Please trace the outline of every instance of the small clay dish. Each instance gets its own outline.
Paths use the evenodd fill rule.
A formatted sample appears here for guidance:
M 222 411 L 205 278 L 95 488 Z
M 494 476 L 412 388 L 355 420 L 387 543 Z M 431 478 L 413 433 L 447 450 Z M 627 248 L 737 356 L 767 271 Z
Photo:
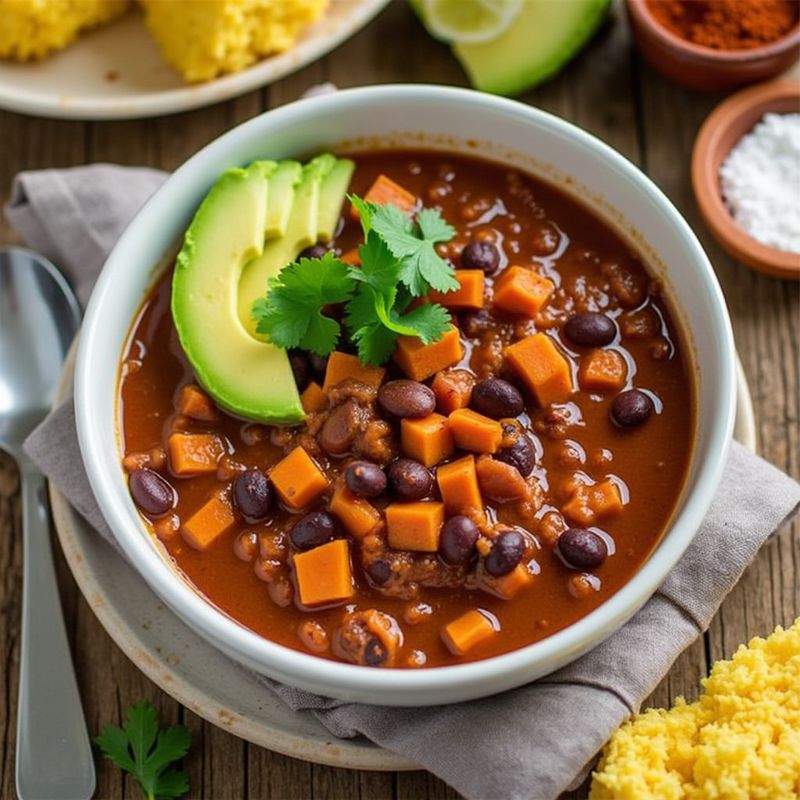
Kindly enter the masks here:
M 721 91 L 773 77 L 789 68 L 800 56 L 800 17 L 786 35 L 775 41 L 759 47 L 735 50 L 718 50 L 689 42 L 668 29 L 653 15 L 648 0 L 627 0 L 626 7 L 634 39 L 642 55 L 654 68 L 673 81 L 688 88 L 701 91 Z
M 783 251 L 765 245 L 755 240 L 734 221 L 722 198 L 719 177 L 720 166 L 738 141 L 754 127 L 767 112 L 785 113 L 800 111 L 800 80 L 769 82 L 745 89 L 731 96 L 717 107 L 705 121 L 695 141 L 692 156 L 691 172 L 693 189 L 702 218 L 718 242 L 730 255 L 748 266 L 773 276 L 791 279 L 800 279 L 800 254 Z

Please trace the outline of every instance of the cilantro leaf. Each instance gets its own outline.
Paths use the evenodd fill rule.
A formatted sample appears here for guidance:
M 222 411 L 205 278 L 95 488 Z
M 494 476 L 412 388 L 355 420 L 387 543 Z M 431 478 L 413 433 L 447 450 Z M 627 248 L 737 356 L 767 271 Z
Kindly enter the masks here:
M 426 345 L 439 340 L 445 334 L 451 323 L 451 317 L 447 310 L 438 304 L 422 304 L 400 318 L 402 324 L 410 328 L 414 329 L 415 333 Z
M 130 773 L 138 783 L 146 800 L 156 800 L 160 798 L 179 798 L 188 791 L 189 785 L 187 774 L 171 765 L 185 756 L 191 744 L 191 736 L 184 726 L 178 725 L 159 731 L 157 713 L 154 707 L 145 700 L 127 709 L 127 719 L 123 726 L 107 725 L 94 740 L 105 756 L 123 770 Z
M 256 332 L 265 335 L 271 343 L 283 348 L 301 347 L 322 356 L 326 355 L 334 349 L 340 337 L 340 326 L 336 321 L 322 314 L 323 307 L 330 304 L 347 302 L 353 291 L 353 285 L 350 279 L 348 266 L 329 251 L 320 259 L 302 259 L 283 268 L 277 277 L 270 279 L 266 297 L 256 300 L 252 309 L 252 313 L 257 322 Z
M 422 296 L 431 288 L 444 292 L 456 290 L 459 285 L 452 274 L 452 268 L 436 253 L 435 243 L 450 241 L 456 232 L 435 209 L 422 209 L 415 224 L 396 206 L 389 204 L 380 206 L 370 205 L 370 228 L 379 234 L 392 254 L 401 261 L 400 279 L 414 296 Z

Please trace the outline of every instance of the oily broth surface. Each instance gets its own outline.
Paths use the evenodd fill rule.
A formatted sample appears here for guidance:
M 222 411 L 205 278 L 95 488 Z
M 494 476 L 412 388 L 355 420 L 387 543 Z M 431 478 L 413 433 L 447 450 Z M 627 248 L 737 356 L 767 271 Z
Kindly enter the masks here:
M 349 608 L 378 608 L 397 619 L 406 637 L 397 662 L 401 666 L 414 649 L 426 653 L 428 667 L 463 662 L 514 650 L 554 633 L 589 613 L 630 579 L 661 538 L 681 491 L 688 466 L 694 430 L 694 399 L 681 341 L 663 299 L 654 303 L 674 355 L 668 360 L 653 359 L 650 341 L 624 340 L 622 349 L 629 365 L 637 365 L 631 384 L 649 390 L 661 400 L 662 409 L 639 431 L 621 431 L 609 421 L 608 411 L 612 395 L 595 397 L 580 391 L 574 398 L 584 424 L 570 429 L 568 436 L 584 450 L 587 462 L 579 468 L 596 481 L 613 474 L 627 488 L 628 502 L 622 513 L 599 524 L 614 540 L 615 554 L 596 570 L 596 592 L 577 598 L 569 589 L 569 578 L 574 575 L 548 547 L 541 549 L 537 558 L 539 572 L 532 583 L 509 601 L 461 589 L 421 589 L 419 601 L 431 606 L 432 614 L 413 627 L 402 620 L 410 601 L 387 598 L 369 587 L 360 572 L 357 558 L 353 560 L 358 592 Z M 378 174 L 384 173 L 421 198 L 425 206 L 442 206 L 444 216 L 457 230 L 456 240 L 465 242 L 491 228 L 508 264 L 536 265 L 557 283 L 578 285 L 582 278 L 596 276 L 603 260 L 635 258 L 617 234 L 587 210 L 552 187 L 527 176 L 514 179 L 521 188 L 517 194 L 509 194 L 509 169 L 481 161 L 436 153 L 396 152 L 356 156 L 357 168 L 350 190 L 362 196 Z M 182 385 L 193 381 L 192 371 L 180 347 L 169 310 L 171 271 L 156 284 L 133 328 L 121 370 L 119 412 L 124 452 L 145 451 L 166 440 L 175 411 L 174 401 Z M 250 629 L 274 641 L 302 651 L 297 631 L 300 622 L 313 616 L 331 635 L 342 615 L 342 607 L 304 612 L 291 605 L 283 609 L 271 601 L 268 586 L 234 552 L 233 542 L 240 532 L 287 525 L 291 515 L 284 514 L 268 525 L 236 525 L 201 554 L 177 536 L 165 544 L 168 553 L 189 581 L 217 607 Z M 496 616 L 502 631 L 464 657 L 453 657 L 440 640 L 440 626 L 476 606 Z M 267 441 L 248 445 L 241 434 L 246 423 L 225 415 L 215 428 L 227 438 L 238 462 L 268 469 L 283 453 Z M 178 493 L 177 515 L 186 520 L 221 484 L 215 475 L 171 480 Z M 558 505 L 557 488 L 576 468 L 565 466 L 559 447 L 540 436 L 543 451 L 537 473 L 545 483 L 549 504 Z M 347 222 L 335 245 L 344 253 L 358 243 L 359 228 L 346 217 Z M 541 256 L 542 231 L 557 233 L 558 245 L 553 255 Z M 604 447 L 614 453 L 611 463 L 592 467 L 591 457 Z M 465 219 L 459 210 L 470 203 L 483 210 L 473 219 Z M 468 340 L 466 361 L 479 366 L 480 353 L 472 351 Z M 577 352 L 559 338 L 567 352 Z M 504 520 L 504 508 L 495 511 Z

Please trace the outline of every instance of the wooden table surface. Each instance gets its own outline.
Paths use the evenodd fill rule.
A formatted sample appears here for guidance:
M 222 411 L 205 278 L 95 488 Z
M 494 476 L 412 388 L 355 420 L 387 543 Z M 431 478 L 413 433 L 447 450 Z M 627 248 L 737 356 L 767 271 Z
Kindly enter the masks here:
M 798 390 L 800 295 L 798 285 L 763 277 L 734 262 L 717 247 L 699 219 L 690 188 L 689 159 L 696 130 L 721 97 L 691 94 L 670 84 L 644 65 L 632 46 L 624 17 L 616 7 L 612 21 L 556 79 L 520 99 L 589 129 L 643 168 L 678 206 L 700 237 L 719 276 L 732 315 L 737 343 L 753 395 L 761 455 L 796 477 L 800 475 L 800 394 Z M 293 99 L 312 85 L 331 80 L 340 87 L 396 82 L 466 83 L 447 48 L 428 38 L 404 2 L 395 1 L 378 18 L 336 52 L 277 84 L 213 107 L 161 119 L 119 122 L 69 122 L 40 119 L 0 112 L 0 201 L 5 202 L 13 175 L 20 170 L 103 161 L 173 169 L 203 145 L 240 122 Z M 393 774 L 348 771 L 304 763 L 252 746 L 207 723 L 179 705 L 143 676 L 111 641 L 76 588 L 56 546 L 63 605 L 89 728 L 93 735 L 107 722 L 118 722 L 124 708 L 144 697 L 156 704 L 164 722 L 182 720 L 194 735 L 194 745 L 185 765 L 191 780 L 191 798 L 437 798 L 458 796 L 442 782 L 424 771 Z M 666 706 L 678 695 L 694 698 L 711 661 L 730 656 L 739 643 L 793 621 L 800 613 L 800 528 L 795 524 L 766 545 L 714 619 L 709 632 L 682 655 L 647 703 Z M 0 798 L 14 798 L 15 723 L 19 657 L 22 547 L 18 482 L 13 462 L 0 452 L 0 639 L 5 645 L 0 670 Z M 98 762 L 97 798 L 138 797 L 136 786 L 101 758 Z M 0 219 L 0 245 L 17 241 L 14 232 Z

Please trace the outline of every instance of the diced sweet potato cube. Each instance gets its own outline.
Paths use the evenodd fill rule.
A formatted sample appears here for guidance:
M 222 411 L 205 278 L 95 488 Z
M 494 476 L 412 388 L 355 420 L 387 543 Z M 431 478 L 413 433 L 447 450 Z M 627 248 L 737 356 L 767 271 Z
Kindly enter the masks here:
M 366 365 L 362 366 L 358 356 L 337 351 L 333 351 L 329 357 L 326 370 L 323 391 L 328 392 L 331 388 L 348 379 L 352 379 L 375 388 L 379 387 L 385 374 L 385 369 Z
M 448 309 L 461 310 L 482 308 L 484 304 L 484 289 L 485 275 L 482 270 L 455 270 L 454 275 L 459 284 L 459 289 L 446 293 L 435 291 L 428 292 L 428 297 L 431 302 L 438 303 Z
M 458 514 L 469 508 L 482 509 L 483 503 L 478 483 L 474 456 L 469 455 L 439 467 L 437 471 L 437 480 L 444 505 L 448 514 Z
M 361 264 L 360 255 L 357 248 L 354 248 L 340 255 L 340 260 L 347 264 L 351 266 L 360 266 Z
M 440 530 L 444 520 L 444 505 L 440 502 L 411 502 L 407 503 L 391 503 L 385 510 L 387 526 L 387 538 L 389 546 L 395 549 L 425 552 L 434 552 L 438 551 Z
M 494 459 L 487 455 L 482 455 L 477 459 L 476 470 L 482 496 L 500 503 L 523 498 L 528 494 L 528 485 L 517 468 L 510 464 Z
M 494 288 L 493 305 L 507 312 L 525 315 L 531 317 L 535 316 L 548 300 L 555 289 L 553 282 L 531 269 L 519 266 L 512 266 L 506 270 L 496 282 Z
M 454 410 L 467 407 L 471 400 L 472 391 L 475 384 L 475 377 L 467 370 L 453 369 L 446 369 L 438 372 L 434 378 L 431 387 L 436 397 L 437 408 L 439 412 L 448 415 Z
M 612 480 L 608 478 L 591 486 L 580 484 L 574 494 L 562 507 L 562 512 L 574 522 L 584 526 L 592 525 L 600 518 L 617 512 L 623 508 L 623 500 L 619 488 Z
M 170 467 L 173 473 L 179 476 L 204 474 L 216 472 L 218 463 L 225 451 L 224 445 L 218 436 L 214 434 L 196 434 L 174 433 L 169 436 L 168 443 L 168 450 Z
M 516 595 L 521 589 L 533 582 L 533 576 L 525 564 L 520 563 L 510 572 L 505 575 L 497 577 L 492 577 L 487 583 L 487 588 L 493 593 L 504 599 L 510 599 Z
M 417 198 L 411 193 L 385 175 L 380 174 L 375 180 L 364 196 L 363 200 L 380 205 L 393 204 L 405 213 L 410 213 L 416 204 Z M 351 216 L 355 221 L 359 221 L 359 215 L 355 207 L 351 207 Z
M 623 506 L 623 500 L 619 488 L 616 483 L 609 478 L 607 478 L 602 481 L 590 487 L 589 488 L 589 504 L 598 517 L 604 517 L 622 510 Z
M 337 539 L 307 551 L 295 554 L 293 560 L 295 576 L 300 602 L 308 607 L 338 603 L 350 598 L 354 592 L 348 542 L 343 539 Z
M 182 387 L 179 394 L 178 409 L 179 413 L 190 418 L 203 421 L 215 421 L 220 417 L 216 407 L 211 399 L 204 391 L 194 384 L 190 384 Z
M 191 547 L 201 551 L 207 549 L 216 539 L 227 531 L 235 523 L 235 517 L 229 501 L 225 496 L 215 494 L 182 525 L 182 533 L 184 538 Z
M 480 643 L 496 633 L 495 626 L 489 618 L 477 610 L 471 610 L 444 626 L 442 630 L 442 638 L 445 644 L 454 655 L 464 655 Z
M 565 402 L 573 392 L 572 379 L 570 365 L 564 355 L 560 353 L 552 339 L 546 333 L 537 333 L 527 337 L 505 349 L 504 354 L 509 363 L 526 385 L 541 407 L 553 403 Z
M 469 409 L 458 409 L 450 414 L 448 418 L 450 429 L 456 446 L 461 449 L 482 453 L 494 453 L 498 448 L 502 439 L 502 427 L 499 422 Z
M 624 384 L 627 376 L 627 366 L 622 356 L 616 350 L 602 349 L 594 349 L 582 358 L 579 370 L 579 381 L 582 388 L 588 391 L 594 390 L 601 391 L 619 390 Z
M 354 495 L 344 483 L 336 483 L 330 505 L 330 512 L 335 515 L 350 534 L 358 538 L 365 536 L 380 522 L 381 516 L 380 512 L 367 501 Z
M 428 345 L 424 345 L 418 337 L 410 336 L 400 336 L 397 340 L 397 345 L 393 358 L 410 379 L 423 381 L 435 373 L 460 361 L 463 356 L 463 350 L 458 329 L 452 325 L 441 339 Z
M 301 402 L 304 410 L 307 414 L 321 411 L 327 408 L 328 399 L 321 386 L 312 380 L 301 394 Z
M 307 506 L 328 488 L 328 482 L 324 474 L 313 460 L 303 448 L 298 446 L 272 468 L 269 477 L 279 496 L 285 504 L 295 509 Z
M 453 438 L 449 428 L 449 423 L 447 418 L 437 413 L 433 413 L 425 417 L 416 419 L 408 418 L 401 419 L 401 446 L 404 454 L 419 461 L 428 467 L 433 466 L 452 455 L 454 448 Z

